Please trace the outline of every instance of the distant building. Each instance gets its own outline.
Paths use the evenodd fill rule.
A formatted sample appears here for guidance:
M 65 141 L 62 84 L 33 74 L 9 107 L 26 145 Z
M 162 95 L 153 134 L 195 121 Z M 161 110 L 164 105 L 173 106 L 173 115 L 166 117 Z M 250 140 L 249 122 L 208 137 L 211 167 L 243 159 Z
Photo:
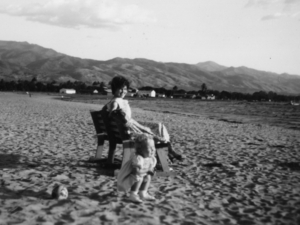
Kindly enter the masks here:
M 98 94 L 98 90 L 95 89 L 93 92 L 93 94 Z
M 109 96 L 113 96 L 112 90 L 110 89 L 105 89 L 104 91 L 105 95 Z
M 64 89 L 60 89 L 59 93 L 64 94 L 76 94 L 76 90 L 72 89 L 68 89 L 62 88 Z
M 156 93 L 155 90 L 150 90 L 152 91 L 148 90 L 150 91 L 144 90 L 139 90 L 137 93 L 137 95 L 143 97 L 141 96 L 148 97 L 156 97 Z
M 215 96 L 212 94 L 207 96 L 207 100 L 215 100 Z
M 161 98 L 165 98 L 166 97 L 165 94 L 157 94 L 157 97 Z

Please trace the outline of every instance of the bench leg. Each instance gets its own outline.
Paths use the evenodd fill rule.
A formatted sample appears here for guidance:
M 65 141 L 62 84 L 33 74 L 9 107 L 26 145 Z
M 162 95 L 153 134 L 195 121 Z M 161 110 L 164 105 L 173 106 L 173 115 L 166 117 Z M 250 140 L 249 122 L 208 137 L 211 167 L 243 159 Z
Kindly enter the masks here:
M 161 148 L 157 149 L 158 158 L 162 166 L 163 173 L 164 172 L 170 172 L 169 166 L 167 160 L 167 155 L 168 147 L 164 147 L 166 148 Z
M 170 171 L 170 168 L 168 163 L 167 158 L 168 147 L 163 147 L 165 148 L 158 148 L 157 151 L 158 160 L 160 161 L 162 167 L 162 171 L 156 171 L 155 176 L 162 177 L 167 177 L 171 176 L 172 177 L 176 176 L 176 172 L 174 171 Z
M 100 135 L 102 136 L 98 136 L 98 142 L 95 155 L 95 159 L 101 159 L 102 154 L 103 150 L 104 142 L 104 136 Z
M 117 143 L 113 141 L 109 141 L 109 148 L 107 162 L 109 164 L 113 164 L 114 162 L 115 151 L 116 149 Z
M 94 158 L 97 159 L 101 159 L 101 157 L 103 150 L 103 145 L 98 145 L 96 149 L 96 153 Z
M 127 140 L 129 141 L 123 141 L 123 153 L 122 166 L 128 161 L 133 153 L 134 153 L 135 149 L 134 142 L 131 140 Z

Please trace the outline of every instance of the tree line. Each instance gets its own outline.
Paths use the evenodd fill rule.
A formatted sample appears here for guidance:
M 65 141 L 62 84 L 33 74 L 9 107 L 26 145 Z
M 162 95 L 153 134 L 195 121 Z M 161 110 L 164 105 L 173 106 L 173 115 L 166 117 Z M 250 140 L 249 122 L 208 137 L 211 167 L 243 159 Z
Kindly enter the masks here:
M 167 97 L 175 96 L 179 96 L 182 98 L 191 98 L 192 95 L 195 98 L 200 98 L 211 95 L 214 95 L 216 99 L 225 100 L 236 100 L 259 101 L 300 101 L 300 95 L 296 96 L 278 94 L 275 92 L 269 91 L 271 92 L 260 91 L 252 93 L 244 93 L 223 91 L 213 90 L 208 89 L 205 83 L 203 83 L 200 90 L 196 91 L 186 91 L 175 86 L 171 89 L 160 88 L 156 88 L 149 86 L 141 87 L 140 90 L 155 90 L 159 94 L 163 94 Z M 92 94 L 96 89 L 99 94 L 105 94 L 108 86 L 105 82 L 94 82 L 89 85 L 83 82 L 79 81 L 71 82 L 72 81 L 63 82 L 59 83 L 55 81 L 49 82 L 47 83 L 38 81 L 34 77 L 31 81 L 26 80 L 10 81 L 0 80 L 0 91 L 13 91 L 36 92 L 59 92 L 60 89 L 64 88 L 71 89 L 75 89 L 77 94 Z
M 278 94 L 276 92 L 268 91 L 270 92 L 261 91 L 255 92 L 251 94 L 249 93 L 232 92 L 224 91 L 212 90 L 208 89 L 205 83 L 203 83 L 200 90 L 196 91 L 186 91 L 175 86 L 170 90 L 163 88 L 156 88 L 149 86 L 143 87 L 139 90 L 155 90 L 159 94 L 164 94 L 168 97 L 172 96 L 174 97 L 176 96 L 182 98 L 200 98 L 210 96 L 212 95 L 215 96 L 215 99 L 224 100 L 236 100 L 259 101 L 276 101 L 280 102 L 289 101 L 300 101 L 300 95 L 297 96 Z
M 0 91 L 15 91 L 36 92 L 58 92 L 62 89 L 64 88 L 69 89 L 75 89 L 77 94 L 78 93 L 85 94 L 89 94 L 93 92 L 95 90 L 99 91 L 99 93 L 103 93 L 107 87 L 105 83 L 103 82 L 95 82 L 91 85 L 87 85 L 86 83 L 80 81 L 70 82 L 72 81 L 63 82 L 57 83 L 59 82 L 54 81 L 46 83 L 44 82 L 37 81 L 37 80 L 38 79 L 34 78 L 30 81 L 26 80 L 10 81 L 4 81 L 2 78 L 0 81 Z

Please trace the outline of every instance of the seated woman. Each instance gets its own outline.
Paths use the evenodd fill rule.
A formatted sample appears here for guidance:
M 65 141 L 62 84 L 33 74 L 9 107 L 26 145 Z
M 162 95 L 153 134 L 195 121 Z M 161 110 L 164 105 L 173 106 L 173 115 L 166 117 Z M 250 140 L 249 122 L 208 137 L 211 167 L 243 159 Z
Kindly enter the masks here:
M 107 111 L 109 112 L 109 116 L 116 110 L 120 110 L 125 113 L 125 118 L 127 122 L 127 126 L 133 134 L 140 134 L 144 133 L 148 134 L 153 135 L 154 140 L 168 143 L 168 155 L 171 160 L 175 159 L 180 160 L 184 158 L 179 154 L 174 151 L 170 142 L 170 137 L 168 132 L 166 128 L 162 123 L 146 122 L 138 122 L 131 118 L 131 109 L 127 100 L 123 100 L 127 93 L 127 89 L 129 88 L 129 81 L 122 76 L 117 76 L 112 79 L 111 84 L 112 93 L 114 96 L 111 101 L 106 104 Z

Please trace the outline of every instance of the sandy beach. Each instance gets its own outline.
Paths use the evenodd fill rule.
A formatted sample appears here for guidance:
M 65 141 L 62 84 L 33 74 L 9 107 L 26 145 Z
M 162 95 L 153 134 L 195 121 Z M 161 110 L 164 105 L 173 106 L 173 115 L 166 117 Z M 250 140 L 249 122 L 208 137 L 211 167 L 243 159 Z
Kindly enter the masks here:
M 151 120 L 164 122 L 168 128 L 176 150 L 186 155 L 185 163 L 175 162 L 172 167 L 176 173 L 176 177 L 156 177 L 151 184 L 150 193 L 155 196 L 156 201 L 137 204 L 129 202 L 124 194 L 116 191 L 116 178 L 102 175 L 95 164 L 85 162 L 95 153 L 96 144 L 93 136 L 95 132 L 89 111 L 102 109 L 102 105 L 63 101 L 56 99 L 52 96 L 33 94 L 31 98 L 24 94 L 19 94 L 0 92 L 0 224 L 112 224 L 265 224 L 300 224 L 300 130 L 290 129 L 280 126 L 272 126 L 262 123 L 236 123 L 218 120 L 204 116 L 168 113 L 133 108 L 133 115 L 138 120 Z M 64 184 L 70 193 L 68 199 L 59 201 L 51 198 L 51 192 L 55 184 Z M 119 145 L 117 155 L 121 157 L 121 147 Z

